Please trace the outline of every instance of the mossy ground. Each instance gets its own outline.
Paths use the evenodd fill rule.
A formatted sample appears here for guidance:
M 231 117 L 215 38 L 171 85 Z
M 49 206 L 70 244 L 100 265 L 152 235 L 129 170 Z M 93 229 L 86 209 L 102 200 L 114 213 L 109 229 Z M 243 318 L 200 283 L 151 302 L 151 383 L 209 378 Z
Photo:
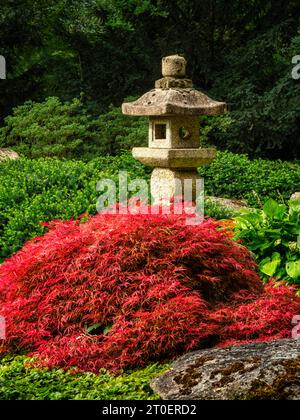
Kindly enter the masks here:
M 22 356 L 4 357 L 0 362 L 0 400 L 156 400 L 160 398 L 152 392 L 149 384 L 152 378 L 162 373 L 167 369 L 166 365 L 153 364 L 144 369 L 124 373 L 119 376 L 114 376 L 103 370 L 97 375 L 90 373 L 76 373 L 71 371 L 65 372 L 61 370 L 37 369 L 29 367 L 32 360 Z

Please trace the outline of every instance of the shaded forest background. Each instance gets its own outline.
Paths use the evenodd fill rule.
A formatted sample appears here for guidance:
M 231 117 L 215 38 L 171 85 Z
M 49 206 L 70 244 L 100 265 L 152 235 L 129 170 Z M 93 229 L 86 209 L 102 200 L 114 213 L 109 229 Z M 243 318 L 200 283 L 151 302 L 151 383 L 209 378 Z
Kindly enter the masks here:
M 0 84 L 0 124 L 4 124 L 4 118 L 12 113 L 12 109 L 28 100 L 41 102 L 50 96 L 55 96 L 66 102 L 80 97 L 87 112 L 95 117 L 108 111 L 112 105 L 119 106 L 126 97 L 139 95 L 153 87 L 154 80 L 160 77 L 160 62 L 162 56 L 175 53 L 184 54 L 189 63 L 189 74 L 193 79 L 196 86 L 218 100 L 225 100 L 229 106 L 229 112 L 225 117 L 205 118 L 203 124 L 206 137 L 219 148 L 269 158 L 300 159 L 300 82 L 292 79 L 292 57 L 300 54 L 300 0 L 226 0 L 5 0 L 1 0 L 0 13 L 0 54 L 6 56 L 8 79 Z

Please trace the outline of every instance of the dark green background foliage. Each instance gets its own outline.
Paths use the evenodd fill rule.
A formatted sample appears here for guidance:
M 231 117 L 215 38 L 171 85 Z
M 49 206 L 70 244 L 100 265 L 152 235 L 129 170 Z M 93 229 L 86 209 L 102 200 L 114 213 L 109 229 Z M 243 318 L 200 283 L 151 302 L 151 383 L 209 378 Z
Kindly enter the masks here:
M 149 385 L 152 378 L 161 374 L 166 370 L 167 366 L 151 365 L 144 369 L 126 373 L 120 376 L 115 377 L 104 371 L 97 375 L 90 373 L 83 373 L 65 372 L 61 370 L 35 369 L 28 367 L 34 360 L 19 356 L 14 357 L 6 357 L 0 361 L 0 400 L 155 400 L 160 398 L 154 394 Z
M 231 113 L 224 118 L 212 119 L 211 123 L 210 141 L 214 142 L 220 148 L 268 158 L 299 158 L 300 150 L 300 81 L 293 80 L 291 74 L 292 66 L 291 61 L 293 56 L 300 54 L 300 35 L 295 30 L 297 25 L 291 16 L 284 20 L 284 12 L 281 21 L 268 28 L 266 15 L 263 20 L 267 25 L 258 30 L 253 37 L 248 40 L 245 46 L 240 45 L 226 57 L 225 72 L 223 70 L 217 77 L 211 93 L 216 96 L 222 96 L 228 103 Z M 276 13 L 276 2 L 269 2 L 272 7 L 274 13 Z M 287 12 L 292 2 L 286 2 Z
M 110 103 L 118 107 L 126 96 L 141 94 L 153 86 L 153 81 L 160 76 L 160 61 L 162 56 L 173 53 L 185 54 L 189 62 L 189 72 L 197 86 L 218 99 L 227 100 L 231 112 L 219 128 L 220 119 L 207 119 L 208 140 L 223 148 L 263 157 L 299 158 L 300 137 L 300 83 L 291 78 L 292 56 L 300 53 L 300 4 L 298 0 L 253 0 L 249 1 L 237 0 L 128 0 L 2 0 L 0 19 L 0 53 L 8 59 L 8 80 L 0 82 L 0 120 L 11 113 L 13 107 L 29 99 L 40 102 L 51 96 L 57 96 L 63 100 L 70 100 L 83 92 L 88 111 L 98 115 L 106 111 Z
M 102 179 L 113 179 L 118 185 L 119 171 L 127 170 L 129 181 L 135 179 L 149 179 L 151 171 L 133 159 L 130 153 L 125 153 L 120 156 L 112 157 L 100 157 L 88 162 L 73 160 L 62 160 L 45 158 L 31 159 L 23 158 L 19 160 L 0 163 L 0 260 L 7 257 L 19 249 L 27 239 L 43 233 L 46 229 L 39 223 L 56 219 L 69 219 L 85 213 L 96 214 L 96 202 L 100 194 L 96 190 L 96 183 Z M 300 184 L 300 166 L 295 164 L 257 160 L 252 162 L 245 156 L 236 155 L 226 152 L 219 152 L 216 161 L 206 167 L 200 169 L 200 173 L 205 177 L 207 195 L 221 196 L 231 198 L 247 198 L 250 205 L 260 207 L 270 197 L 287 200 Z M 227 218 L 234 215 L 225 209 L 208 203 L 205 214 L 218 218 Z

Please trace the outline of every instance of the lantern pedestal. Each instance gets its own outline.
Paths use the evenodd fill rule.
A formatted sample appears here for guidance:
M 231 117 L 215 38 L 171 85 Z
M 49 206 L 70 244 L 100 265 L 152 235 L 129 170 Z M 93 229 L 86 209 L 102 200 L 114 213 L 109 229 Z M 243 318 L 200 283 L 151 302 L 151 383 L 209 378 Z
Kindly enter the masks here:
M 181 200 L 191 204 L 196 201 L 197 196 L 199 195 L 202 184 L 200 176 L 196 169 L 192 170 L 175 170 L 164 168 L 155 168 L 152 173 L 151 180 L 151 191 L 152 201 L 154 205 L 168 205 L 172 202 L 174 198 L 180 198 Z
M 214 160 L 216 156 L 216 149 L 172 149 L 149 148 L 134 148 L 132 152 L 134 158 L 147 166 L 154 167 L 151 179 L 151 192 L 153 204 L 158 205 L 164 205 L 172 201 L 173 197 L 181 197 L 186 201 L 195 202 L 201 186 L 199 172 L 198 174 L 197 167 L 207 164 Z

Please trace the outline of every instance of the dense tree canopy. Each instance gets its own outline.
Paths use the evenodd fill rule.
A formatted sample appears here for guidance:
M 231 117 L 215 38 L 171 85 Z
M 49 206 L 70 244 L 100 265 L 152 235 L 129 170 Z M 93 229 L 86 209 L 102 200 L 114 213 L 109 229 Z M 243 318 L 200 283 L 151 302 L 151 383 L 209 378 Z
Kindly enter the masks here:
M 110 104 L 119 105 L 126 96 L 140 94 L 153 85 L 153 80 L 160 75 L 160 60 L 162 56 L 177 52 L 185 55 L 189 62 L 189 72 L 198 87 L 219 99 L 226 100 L 229 104 L 230 113 L 223 118 L 205 120 L 207 139 L 222 148 L 270 157 L 299 158 L 300 148 L 300 81 L 293 80 L 291 76 L 293 55 L 300 54 L 300 5 L 298 0 L 186 0 L 2 0 L 0 11 L 0 53 L 7 58 L 8 79 L 0 84 L 0 120 L 11 113 L 12 107 L 22 104 L 26 99 L 41 101 L 50 96 L 57 96 L 64 100 L 69 100 L 83 93 L 87 105 L 93 113 L 103 112 Z

